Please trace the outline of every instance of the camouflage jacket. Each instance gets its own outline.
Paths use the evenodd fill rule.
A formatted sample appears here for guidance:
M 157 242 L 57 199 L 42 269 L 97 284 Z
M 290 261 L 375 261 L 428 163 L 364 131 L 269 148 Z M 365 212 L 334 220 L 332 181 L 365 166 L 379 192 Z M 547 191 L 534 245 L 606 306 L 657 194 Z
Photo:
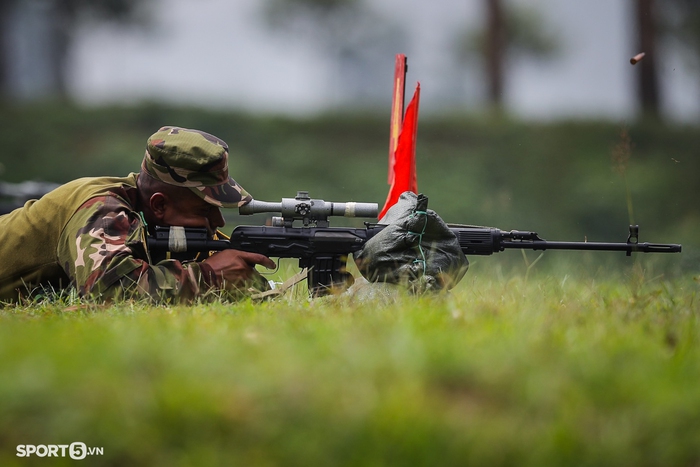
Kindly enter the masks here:
M 213 271 L 205 263 L 193 262 L 185 263 L 170 259 L 152 265 L 145 243 L 146 226 L 136 208 L 137 203 L 136 174 L 121 178 L 102 177 L 78 179 L 60 187 L 37 200 L 30 201 L 23 207 L 0 217 L 0 301 L 14 301 L 47 287 L 57 290 L 71 286 L 75 287 L 80 295 L 103 299 L 144 297 L 159 301 L 189 300 L 219 286 Z

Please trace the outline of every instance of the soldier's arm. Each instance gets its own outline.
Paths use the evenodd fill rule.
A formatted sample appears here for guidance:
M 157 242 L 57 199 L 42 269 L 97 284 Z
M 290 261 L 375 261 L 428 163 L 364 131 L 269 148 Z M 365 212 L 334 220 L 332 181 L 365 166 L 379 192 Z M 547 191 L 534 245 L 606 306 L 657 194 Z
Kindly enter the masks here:
M 219 286 L 218 280 L 211 267 L 202 263 L 184 263 L 174 260 L 166 260 L 154 265 L 149 264 L 145 247 L 139 238 L 146 233 L 140 218 L 128 205 L 115 196 L 106 196 L 89 200 L 74 214 L 62 233 L 57 253 L 63 267 L 81 296 L 89 296 L 102 299 L 125 298 L 147 298 L 160 301 L 174 301 L 189 300 Z

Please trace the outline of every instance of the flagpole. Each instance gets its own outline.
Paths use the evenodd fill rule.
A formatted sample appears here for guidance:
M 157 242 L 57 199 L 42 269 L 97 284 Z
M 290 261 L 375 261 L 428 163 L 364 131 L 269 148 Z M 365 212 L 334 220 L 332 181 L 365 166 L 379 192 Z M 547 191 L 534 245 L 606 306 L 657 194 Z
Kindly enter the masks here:
M 391 185 L 393 181 L 395 154 L 398 143 L 399 136 L 403 122 L 405 101 L 405 82 L 407 71 L 407 58 L 405 54 L 397 54 L 395 59 L 394 87 L 393 91 L 390 124 L 389 158 L 388 177 L 388 184 Z

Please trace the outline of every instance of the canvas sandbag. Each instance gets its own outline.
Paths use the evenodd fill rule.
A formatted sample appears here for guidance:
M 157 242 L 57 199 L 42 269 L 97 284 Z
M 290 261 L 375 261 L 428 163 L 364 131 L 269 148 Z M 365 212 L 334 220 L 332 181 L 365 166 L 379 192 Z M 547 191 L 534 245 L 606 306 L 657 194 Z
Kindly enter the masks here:
M 360 251 L 354 254 L 354 260 L 363 277 L 371 282 L 382 282 L 405 285 L 412 291 L 418 293 L 429 291 L 449 290 L 462 279 L 468 268 L 468 260 L 461 250 L 456 236 L 435 211 L 428 209 L 428 197 L 422 194 L 417 195 L 406 191 L 378 222 L 386 227 L 368 241 Z

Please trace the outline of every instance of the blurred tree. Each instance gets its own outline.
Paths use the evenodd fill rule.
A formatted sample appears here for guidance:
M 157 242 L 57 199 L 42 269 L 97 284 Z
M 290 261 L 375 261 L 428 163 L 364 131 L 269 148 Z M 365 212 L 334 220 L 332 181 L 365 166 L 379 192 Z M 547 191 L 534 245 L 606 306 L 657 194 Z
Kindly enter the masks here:
M 457 39 L 457 53 L 461 62 L 468 63 L 474 54 L 482 57 L 486 78 L 488 102 L 494 110 L 501 111 L 503 104 L 507 63 L 510 59 L 520 56 L 543 58 L 550 58 L 558 49 L 558 37 L 546 25 L 540 13 L 532 7 L 517 7 L 501 0 L 484 0 L 486 21 L 484 27 L 476 30 L 466 29 Z
M 365 106 L 377 104 L 377 97 L 391 99 L 390 87 L 394 55 L 402 50 L 400 45 L 404 43 L 402 30 L 394 23 L 374 11 L 362 0 L 266 0 L 264 14 L 269 25 L 275 31 L 308 41 L 326 55 L 335 66 L 336 73 L 331 78 L 331 86 L 343 94 L 335 98 L 346 105 L 361 104 Z
M 139 18 L 139 12 L 151 0 L 9 0 L 0 0 L 0 23 L 3 27 L 3 33 L 0 37 L 0 91 L 5 98 L 13 93 L 8 78 L 11 65 L 13 45 L 16 39 L 9 30 L 8 26 L 19 8 L 37 7 L 32 10 L 36 15 L 38 11 L 47 16 L 49 27 L 45 46 L 49 49 L 46 55 L 48 62 L 46 68 L 50 76 L 48 80 L 51 88 L 48 93 L 61 97 L 67 97 L 67 63 L 75 31 L 80 21 L 133 22 Z
M 8 56 L 8 47 L 7 45 L 9 40 L 7 31 L 9 22 L 9 13 L 13 3 L 17 0 L 0 0 L 0 92 L 4 93 L 8 86 L 8 81 L 9 79 L 7 67 L 6 65 L 9 59 Z
M 664 38 L 669 39 L 677 44 L 680 50 L 685 54 L 691 66 L 696 72 L 700 73 L 700 1 L 696 0 L 667 0 L 663 2 L 663 21 L 660 25 L 660 31 Z
M 487 77 L 488 93 L 489 102 L 494 106 L 499 108 L 502 106 L 504 78 L 503 75 L 503 66 L 506 43 L 506 22 L 504 17 L 502 0 L 485 0 L 486 10 L 486 28 L 483 47 L 483 51 Z
M 655 11 L 655 5 L 654 0 L 633 0 L 635 11 L 638 50 L 645 53 L 644 59 L 638 63 L 640 71 L 637 75 L 637 91 L 642 113 L 656 118 L 660 117 L 660 97 L 656 56 L 657 42 L 657 20 L 658 16 Z

